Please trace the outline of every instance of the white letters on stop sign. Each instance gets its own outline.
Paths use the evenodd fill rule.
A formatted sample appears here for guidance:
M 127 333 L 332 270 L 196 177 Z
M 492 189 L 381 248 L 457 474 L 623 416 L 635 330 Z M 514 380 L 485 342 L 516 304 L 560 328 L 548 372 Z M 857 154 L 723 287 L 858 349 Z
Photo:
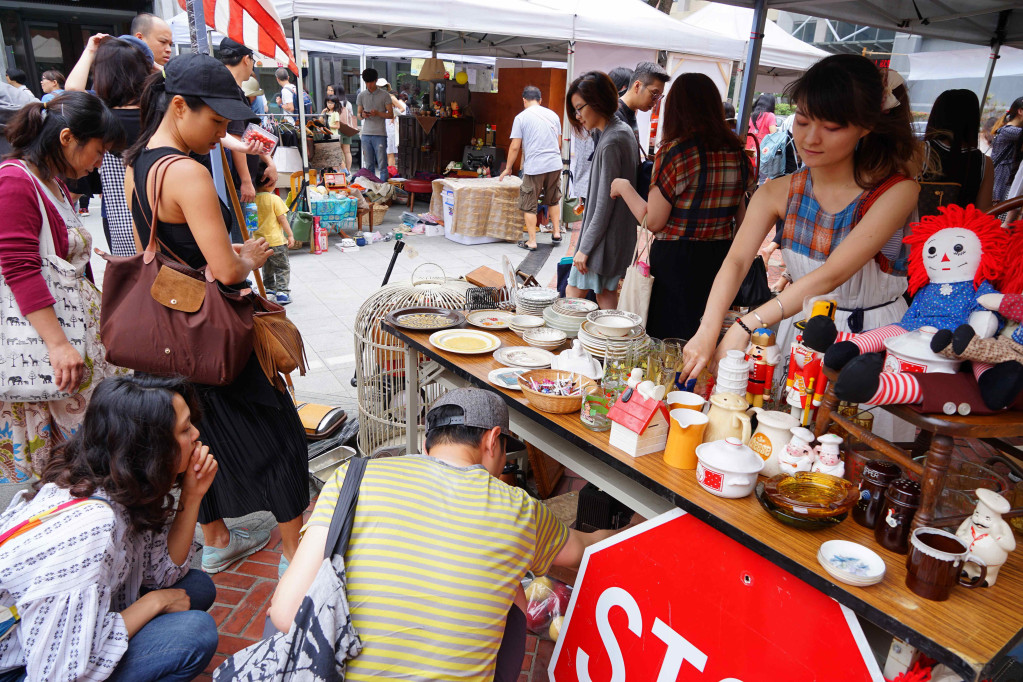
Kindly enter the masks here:
M 626 682 L 626 668 L 621 649 L 609 622 L 609 613 L 615 606 L 626 611 L 628 630 L 638 637 L 642 637 L 643 631 L 642 613 L 638 604 L 629 592 L 619 587 L 610 587 L 605 590 L 598 599 L 596 606 L 597 629 L 611 665 L 611 676 L 609 682 Z M 655 617 L 650 632 L 667 646 L 666 652 L 656 682 L 675 682 L 684 663 L 688 663 L 702 673 L 708 661 L 707 655 L 661 620 Z M 579 682 L 593 682 L 588 669 L 590 656 L 581 648 L 576 650 L 576 669 Z M 742 682 L 733 677 L 720 682 Z

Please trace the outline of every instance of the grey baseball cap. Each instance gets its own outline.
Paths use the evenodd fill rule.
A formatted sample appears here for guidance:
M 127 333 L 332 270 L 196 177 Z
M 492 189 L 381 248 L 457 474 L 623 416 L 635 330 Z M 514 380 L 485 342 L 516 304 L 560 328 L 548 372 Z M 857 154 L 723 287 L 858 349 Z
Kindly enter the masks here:
M 506 452 L 513 452 L 525 449 L 525 445 L 513 437 L 509 429 L 509 419 L 508 408 L 501 398 L 494 393 L 482 389 L 470 388 L 461 388 L 448 391 L 436 401 L 427 416 L 427 430 L 444 426 L 462 425 L 490 430 L 498 425 L 505 440 Z M 462 414 L 445 418 L 441 420 L 436 418 L 435 409 L 446 404 L 462 408 Z

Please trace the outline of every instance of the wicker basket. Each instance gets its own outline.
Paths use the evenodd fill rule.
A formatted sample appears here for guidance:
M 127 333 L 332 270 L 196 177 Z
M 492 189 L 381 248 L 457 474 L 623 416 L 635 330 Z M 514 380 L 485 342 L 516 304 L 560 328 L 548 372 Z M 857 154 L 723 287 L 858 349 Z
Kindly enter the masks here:
M 383 221 L 390 207 L 388 204 L 373 203 L 370 205 L 372 212 L 372 224 L 375 226 L 379 226 Z
M 518 377 L 518 382 L 529 403 L 539 411 L 557 414 L 568 414 L 581 411 L 582 398 L 588 388 L 595 386 L 595 382 L 579 374 L 558 370 L 543 369 L 526 372 Z M 582 390 L 579 395 L 567 396 L 554 396 L 538 392 L 530 388 L 530 379 L 537 381 L 548 380 L 564 379 L 574 377 L 577 381 L 582 380 Z

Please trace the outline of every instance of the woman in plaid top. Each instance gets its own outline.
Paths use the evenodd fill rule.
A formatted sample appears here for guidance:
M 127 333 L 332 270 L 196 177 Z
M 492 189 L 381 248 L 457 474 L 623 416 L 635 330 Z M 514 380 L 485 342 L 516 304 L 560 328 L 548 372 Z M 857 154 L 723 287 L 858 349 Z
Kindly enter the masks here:
M 787 318 L 800 319 L 805 299 L 818 296 L 836 299 L 839 308 L 835 321 L 840 330 L 875 328 L 898 320 L 907 307 L 901 296 L 908 283 L 897 262 L 903 229 L 917 201 L 919 187 L 912 179 L 921 149 L 911 133 L 909 103 L 898 98 L 902 78 L 893 72 L 884 73 L 865 57 L 846 54 L 823 58 L 790 87 L 788 95 L 798 106 L 792 136 L 806 169 L 766 182 L 755 194 L 730 251 L 715 280 L 700 328 L 686 347 L 683 375 L 691 378 L 730 349 L 744 349 L 750 341 L 746 329 L 774 325 Z M 744 315 L 717 343 L 724 316 L 758 250 L 778 219 L 786 222 L 780 239 L 785 262 L 794 280 L 777 298 Z M 779 327 L 778 343 L 787 350 L 793 337 L 790 324 Z
M 655 239 L 650 250 L 649 262 L 654 281 L 648 313 L 647 331 L 656 338 L 680 337 L 688 339 L 696 332 L 715 277 L 729 250 L 737 223 L 741 221 L 745 206 L 744 193 L 756 187 L 756 180 L 739 139 L 726 125 L 719 92 L 711 79 L 700 73 L 687 73 L 678 77 L 671 88 L 663 115 L 665 140 L 655 156 L 648 202 L 642 200 L 630 182 L 620 178 L 612 184 L 611 195 L 625 198 L 637 220 L 642 220 Z

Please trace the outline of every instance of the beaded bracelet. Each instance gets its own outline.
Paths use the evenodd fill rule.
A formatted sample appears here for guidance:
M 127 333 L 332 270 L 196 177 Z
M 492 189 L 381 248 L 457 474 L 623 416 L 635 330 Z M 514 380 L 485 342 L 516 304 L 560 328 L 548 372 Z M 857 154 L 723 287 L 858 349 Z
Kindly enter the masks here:
M 747 334 L 751 336 L 753 335 L 753 331 L 745 324 L 741 318 L 736 318 L 736 322 Z

